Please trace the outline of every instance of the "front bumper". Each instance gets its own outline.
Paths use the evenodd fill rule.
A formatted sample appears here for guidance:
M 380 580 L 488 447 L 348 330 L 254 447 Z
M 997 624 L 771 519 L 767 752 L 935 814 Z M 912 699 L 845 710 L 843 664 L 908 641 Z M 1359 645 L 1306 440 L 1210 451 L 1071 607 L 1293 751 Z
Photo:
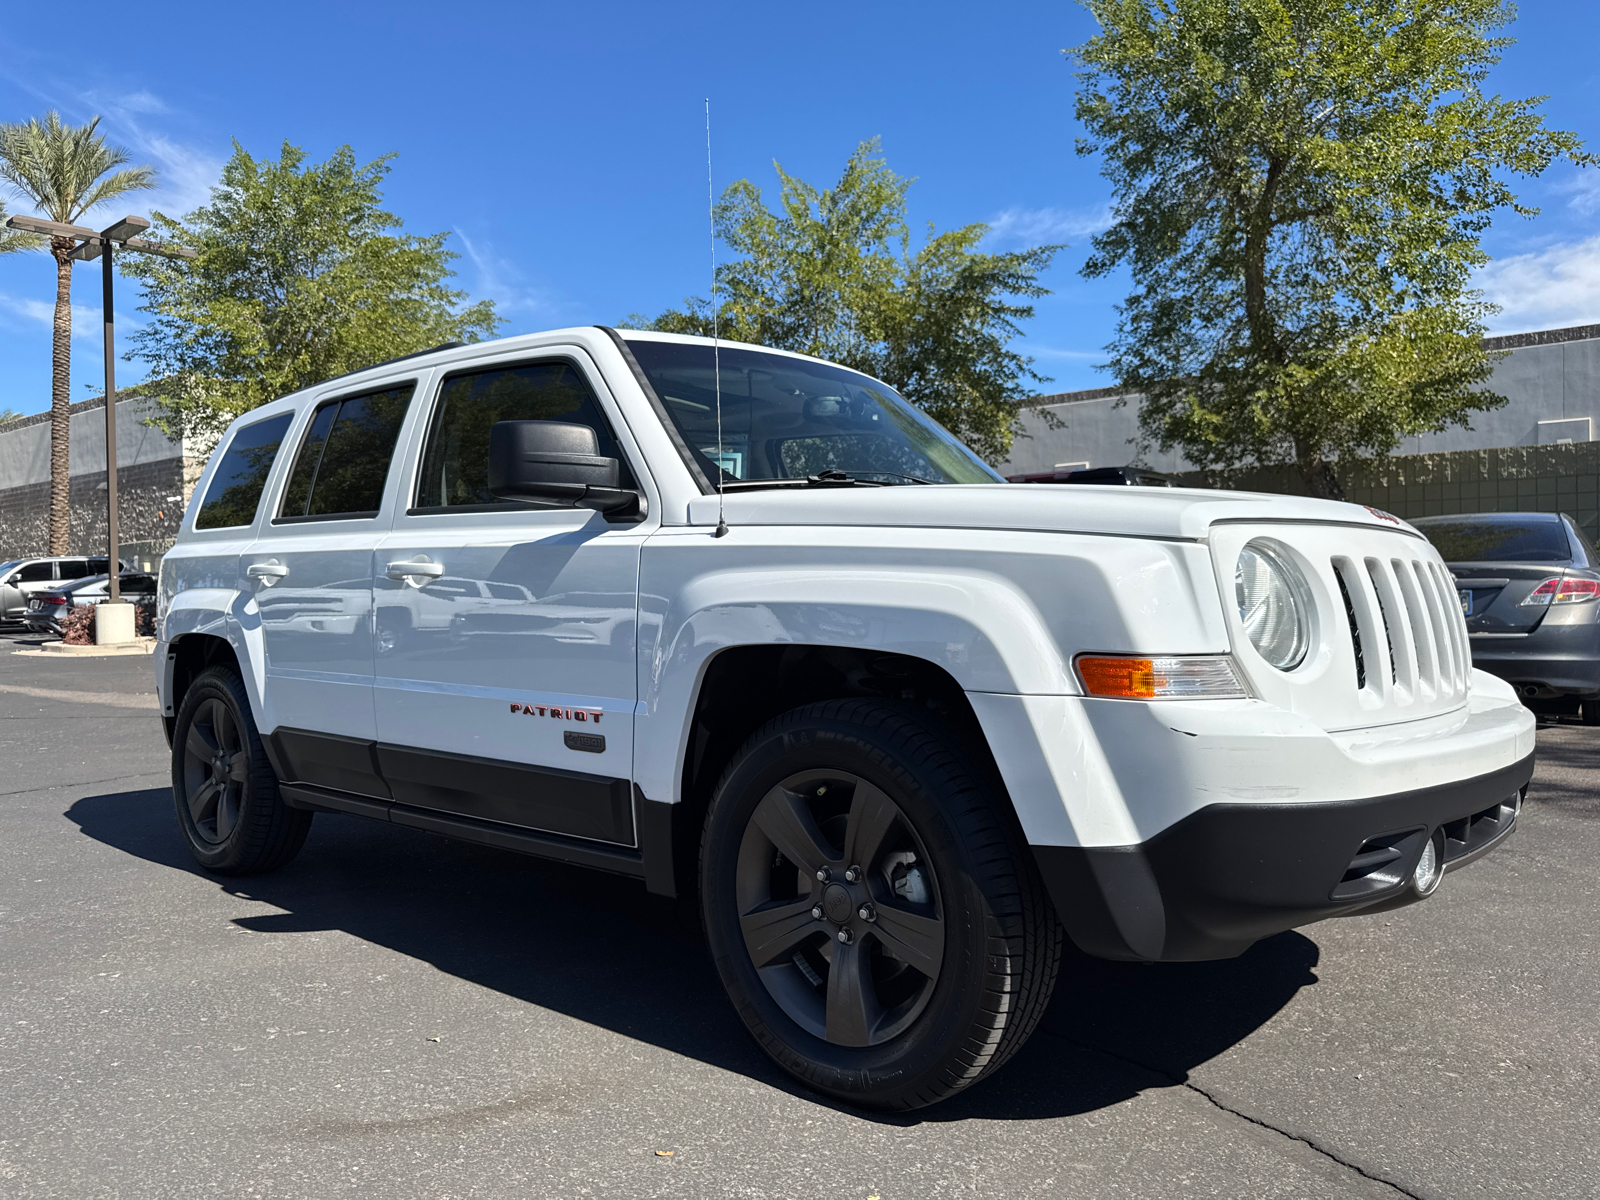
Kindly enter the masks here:
M 1202 808 L 1143 843 L 1129 846 L 1034 846 L 1039 869 L 1068 933 L 1083 951 L 1104 958 L 1146 961 L 1188 961 L 1233 957 L 1263 937 L 1312 922 L 1393 901 L 1409 893 L 1411 874 L 1429 836 L 1444 830 L 1447 870 L 1475 859 L 1499 844 L 1513 829 L 1533 766 L 1532 754 L 1512 765 L 1467 780 L 1372 798 L 1315 803 L 1215 803 Z M 1402 850 L 1377 877 L 1351 876 L 1364 849 L 1382 841 Z

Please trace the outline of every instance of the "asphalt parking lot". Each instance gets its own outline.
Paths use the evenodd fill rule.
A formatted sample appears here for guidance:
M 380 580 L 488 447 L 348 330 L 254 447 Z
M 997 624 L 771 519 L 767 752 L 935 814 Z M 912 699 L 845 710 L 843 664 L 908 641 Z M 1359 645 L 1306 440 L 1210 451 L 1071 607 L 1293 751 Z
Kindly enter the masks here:
M 1230 963 L 1145 966 L 1069 961 L 1045 1027 L 1006 1070 L 949 1103 L 905 1117 L 855 1113 L 801 1090 L 767 1063 L 724 1002 L 691 912 L 630 883 L 350 817 L 319 815 L 301 857 L 278 874 L 228 881 L 193 867 L 174 829 L 164 744 L 145 658 L 58 661 L 16 654 L 13 635 L 0 642 L 0 1197 L 705 1197 L 1590 1196 L 1600 1193 L 1600 965 L 1596 930 L 1600 833 L 1600 728 L 1546 726 L 1522 827 L 1499 852 L 1448 879 L 1430 902 L 1400 912 L 1324 923 L 1268 940 Z

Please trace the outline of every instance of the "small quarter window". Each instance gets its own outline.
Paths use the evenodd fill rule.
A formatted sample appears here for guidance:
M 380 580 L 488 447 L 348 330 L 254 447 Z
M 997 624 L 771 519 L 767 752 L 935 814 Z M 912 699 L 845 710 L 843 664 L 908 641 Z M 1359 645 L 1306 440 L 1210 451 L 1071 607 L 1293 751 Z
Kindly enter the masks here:
M 523 509 L 529 505 L 498 502 L 487 490 L 488 443 L 491 426 L 502 420 L 545 420 L 584 424 L 596 430 L 599 454 L 620 460 L 619 486 L 630 489 L 637 486 L 609 423 L 579 369 L 566 361 L 549 361 L 450 376 L 442 386 L 429 429 L 416 502 L 420 509 L 490 507 Z M 551 501 L 551 506 L 566 507 L 560 501 Z
M 243 427 L 237 431 L 217 467 L 194 523 L 200 529 L 252 525 L 267 478 L 293 414 L 286 413 Z
M 281 519 L 325 519 L 375 516 L 378 512 L 397 440 L 414 389 L 412 384 L 401 387 L 331 401 L 318 408 L 302 442 L 280 510 Z

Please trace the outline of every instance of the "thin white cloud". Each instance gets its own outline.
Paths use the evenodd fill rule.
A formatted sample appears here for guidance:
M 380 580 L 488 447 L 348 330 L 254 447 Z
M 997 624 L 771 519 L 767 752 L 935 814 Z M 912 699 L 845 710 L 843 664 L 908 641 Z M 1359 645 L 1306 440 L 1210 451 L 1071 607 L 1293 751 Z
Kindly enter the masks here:
M 1015 207 L 1004 210 L 988 221 L 989 229 L 983 244 L 994 247 L 1049 244 L 1087 237 L 1104 230 L 1112 224 L 1113 218 L 1110 204 L 1104 204 L 1094 210 L 1074 210 L 1049 207 L 1030 209 Z
M 31 324 L 36 324 L 46 329 L 53 329 L 55 305 L 52 301 L 17 296 L 0 291 L 0 310 Z M 73 336 L 75 340 L 93 340 L 98 342 L 102 333 L 101 310 L 97 307 L 92 308 L 74 303 L 72 307 Z
M 1106 352 L 1102 350 L 1097 351 L 1069 349 L 1035 344 L 1025 343 L 1019 347 L 1020 352 L 1041 360 L 1068 361 L 1090 361 L 1103 360 L 1106 356 Z
M 1580 215 L 1592 215 L 1600 211 L 1600 170 L 1589 168 L 1580 168 L 1569 178 L 1556 186 L 1556 192 L 1570 196 L 1568 206 Z
M 509 260 L 495 251 L 489 242 L 473 240 L 460 226 L 454 232 L 467 261 L 473 269 L 475 286 L 469 289 L 472 299 L 492 299 L 501 315 L 557 316 L 565 307 L 544 290 L 527 285 L 520 270 Z
M 1505 257 L 1492 262 L 1481 273 L 1477 282 L 1488 298 L 1503 310 L 1490 324 L 1491 332 L 1516 332 L 1573 326 L 1600 322 L 1600 234 L 1580 241 L 1556 244 L 1538 252 Z
M 182 216 L 210 199 L 211 188 L 219 181 L 223 160 L 197 147 L 186 144 L 167 133 L 149 127 L 148 116 L 172 116 L 172 110 L 153 93 L 142 89 L 131 92 L 112 94 L 90 91 L 78 97 L 83 108 L 103 116 L 103 127 L 110 141 L 126 145 L 134 165 L 148 164 L 156 168 L 156 188 L 148 192 L 131 194 L 124 199 L 140 211 L 159 210 L 170 216 Z

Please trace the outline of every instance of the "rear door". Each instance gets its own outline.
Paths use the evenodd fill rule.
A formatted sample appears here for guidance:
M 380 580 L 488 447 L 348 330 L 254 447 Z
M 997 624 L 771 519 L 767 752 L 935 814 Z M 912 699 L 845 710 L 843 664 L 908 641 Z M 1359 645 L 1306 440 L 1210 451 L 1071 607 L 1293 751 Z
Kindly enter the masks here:
M 387 475 L 418 380 L 409 378 L 322 396 L 295 426 L 292 465 L 256 540 L 241 557 L 240 572 L 252 586 L 265 656 L 267 703 L 283 768 L 298 782 L 382 797 L 387 793 L 376 771 L 371 748 L 376 732 L 372 695 L 371 571 L 373 551 L 382 532 Z
M 376 556 L 373 587 L 378 645 L 375 673 L 379 758 L 396 800 L 413 806 L 604 842 L 634 845 L 631 787 L 638 563 L 650 521 L 612 523 L 590 509 L 497 502 L 486 490 L 488 433 L 495 421 L 533 419 L 579 422 L 595 428 L 602 454 L 623 460 L 623 486 L 634 486 L 625 432 L 597 369 L 575 348 L 453 371 L 437 384 L 424 438 L 413 441 L 407 500 Z

